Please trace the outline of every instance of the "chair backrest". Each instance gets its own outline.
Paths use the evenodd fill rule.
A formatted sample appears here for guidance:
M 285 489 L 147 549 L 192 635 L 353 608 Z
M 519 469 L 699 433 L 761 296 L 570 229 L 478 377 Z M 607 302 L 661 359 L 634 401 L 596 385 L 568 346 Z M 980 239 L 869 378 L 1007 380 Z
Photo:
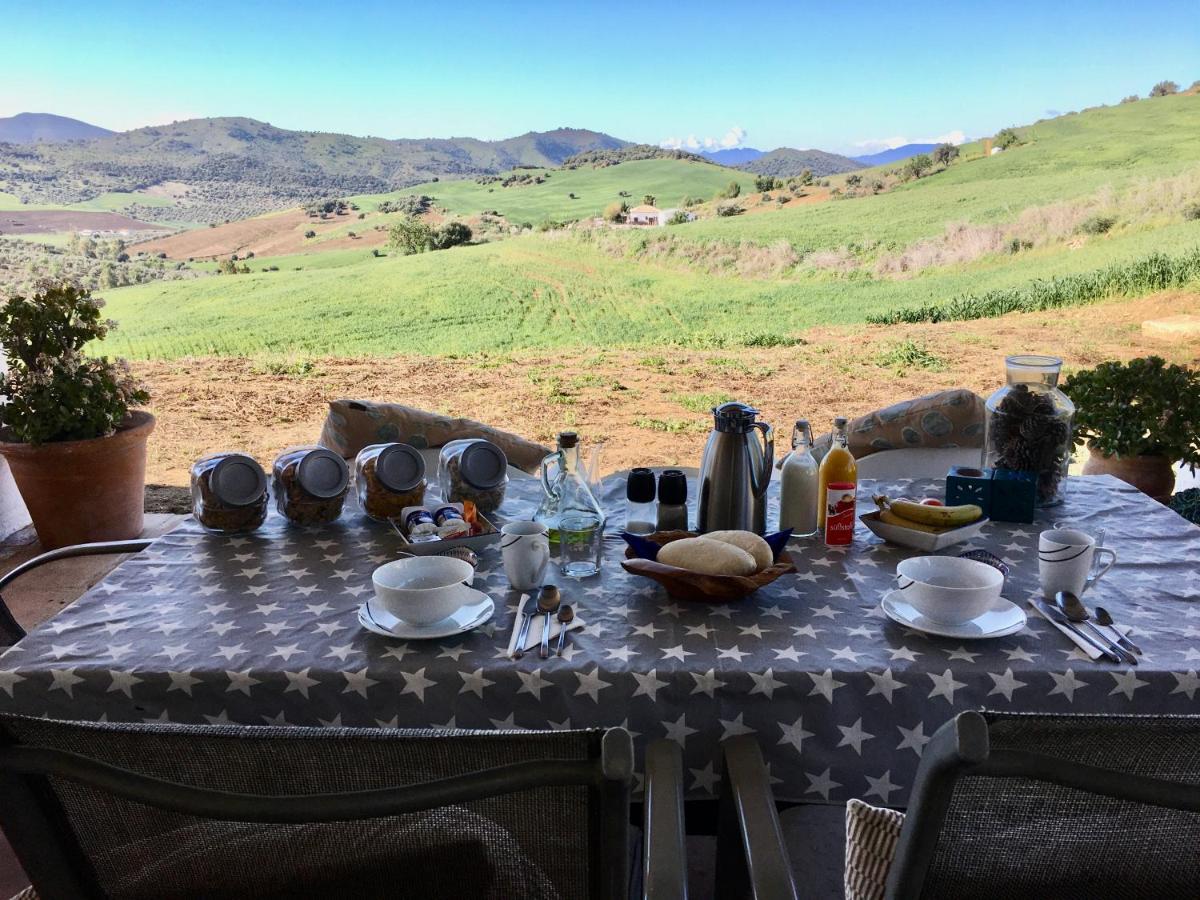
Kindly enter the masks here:
M 500 732 L 81 723 L 0 715 L 0 824 L 42 898 L 299 897 L 618 897 L 628 891 L 628 821 L 632 754 L 629 734 L 621 729 L 547 732 Z
M 1037 715 L 964 712 L 941 728 L 925 748 L 888 882 L 887 896 L 896 898 L 1051 897 L 1062 900 L 1111 896 L 1154 897 L 1197 896 L 1200 884 L 1200 716 Z

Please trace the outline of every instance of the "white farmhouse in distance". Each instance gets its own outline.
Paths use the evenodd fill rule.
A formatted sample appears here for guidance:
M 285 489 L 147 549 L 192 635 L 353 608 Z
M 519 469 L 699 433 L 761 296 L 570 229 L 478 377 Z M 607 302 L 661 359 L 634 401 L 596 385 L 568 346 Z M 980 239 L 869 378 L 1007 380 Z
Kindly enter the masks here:
M 650 226 L 664 226 L 679 210 L 674 208 L 668 209 L 660 209 L 652 205 L 643 204 L 631 208 L 626 215 L 626 222 L 631 225 Z M 684 213 L 690 221 L 695 217 L 690 213 Z

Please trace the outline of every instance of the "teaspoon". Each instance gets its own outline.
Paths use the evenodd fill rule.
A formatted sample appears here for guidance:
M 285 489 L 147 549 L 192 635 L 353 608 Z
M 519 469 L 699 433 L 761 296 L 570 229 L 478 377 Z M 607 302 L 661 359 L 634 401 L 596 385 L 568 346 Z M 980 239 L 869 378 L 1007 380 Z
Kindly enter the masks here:
M 1117 642 L 1123 647 L 1140 655 L 1144 652 L 1131 640 L 1116 627 L 1113 619 L 1106 609 L 1098 606 L 1095 610 L 1095 619 L 1099 625 L 1109 628 L 1116 636 Z

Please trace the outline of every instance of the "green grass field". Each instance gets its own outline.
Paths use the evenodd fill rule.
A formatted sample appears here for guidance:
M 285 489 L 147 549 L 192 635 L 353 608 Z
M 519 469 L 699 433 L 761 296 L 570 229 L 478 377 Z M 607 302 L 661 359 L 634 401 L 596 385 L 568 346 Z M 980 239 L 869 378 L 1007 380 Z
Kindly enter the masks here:
M 732 181 L 737 181 L 744 192 L 753 190 L 754 180 L 751 175 L 711 164 L 669 159 L 651 159 L 634 161 L 599 169 L 586 168 L 569 170 L 521 170 L 531 175 L 550 176 L 542 185 L 501 187 L 499 183 L 480 184 L 473 180 L 444 180 L 422 184 L 387 194 L 357 196 L 350 199 L 365 211 L 372 211 L 383 200 L 414 194 L 424 194 L 435 198 L 435 204 L 459 215 L 471 215 L 486 210 L 497 210 L 513 224 L 527 223 L 536 224 L 546 218 L 561 221 L 571 221 L 600 215 L 608 204 L 624 199 L 630 206 L 640 204 L 645 193 L 654 195 L 660 208 L 678 207 L 687 196 L 709 200 Z M 626 191 L 632 196 L 621 198 L 620 191 Z
M 868 242 L 896 248 L 943 232 L 948 222 L 1008 223 L 1027 207 L 1094 195 L 1110 186 L 1118 192 L 1139 181 L 1194 171 L 1200 160 L 1200 96 L 1179 96 L 1087 112 L 1024 128 L 1028 144 L 994 157 L 963 162 L 887 194 L 637 232 L 605 232 L 611 243 L 629 240 L 630 253 L 613 252 L 569 232 L 538 234 L 414 257 L 373 258 L 363 249 L 251 261 L 255 269 L 278 264 L 280 271 L 133 287 L 107 292 L 108 313 L 122 322 L 108 346 L 130 356 L 325 354 L 456 354 L 533 348 L 683 344 L 707 346 L 778 339 L 824 323 L 861 323 L 866 315 L 1091 270 L 1158 251 L 1174 255 L 1200 246 L 1200 222 L 1186 220 L 1177 212 L 1117 226 L 1110 233 L 1051 244 L 1014 255 L 992 254 L 964 264 L 933 266 L 905 279 L 876 277 L 866 268 L 842 276 L 798 268 L 781 276 L 752 278 L 728 271 L 710 275 L 681 255 L 662 265 L 631 252 L 651 234 L 697 244 L 697 259 L 709 241 L 769 243 L 783 240 L 807 250 Z M 565 202 L 569 179 L 603 178 L 605 191 L 634 181 L 620 172 L 631 163 L 603 170 L 556 173 L 537 190 L 558 192 Z M 464 210 L 480 198 L 474 182 L 440 183 L 426 187 L 444 203 L 461 202 Z M 539 210 L 552 216 L 557 195 L 546 193 Z M 500 201 L 485 206 L 513 215 Z M 719 170 L 718 187 L 729 180 L 728 170 Z

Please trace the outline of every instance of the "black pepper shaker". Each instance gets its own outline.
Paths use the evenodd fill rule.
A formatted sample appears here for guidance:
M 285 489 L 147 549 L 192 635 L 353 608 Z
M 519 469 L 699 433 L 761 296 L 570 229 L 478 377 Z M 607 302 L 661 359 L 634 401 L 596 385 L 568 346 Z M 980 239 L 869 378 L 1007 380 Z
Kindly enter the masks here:
M 627 482 L 626 531 L 635 534 L 651 534 L 655 529 L 655 480 L 653 472 L 647 468 L 635 468 L 630 471 Z
M 685 474 L 679 469 L 669 469 L 662 472 L 658 481 L 658 500 L 657 527 L 659 531 L 688 531 L 687 482 Z

